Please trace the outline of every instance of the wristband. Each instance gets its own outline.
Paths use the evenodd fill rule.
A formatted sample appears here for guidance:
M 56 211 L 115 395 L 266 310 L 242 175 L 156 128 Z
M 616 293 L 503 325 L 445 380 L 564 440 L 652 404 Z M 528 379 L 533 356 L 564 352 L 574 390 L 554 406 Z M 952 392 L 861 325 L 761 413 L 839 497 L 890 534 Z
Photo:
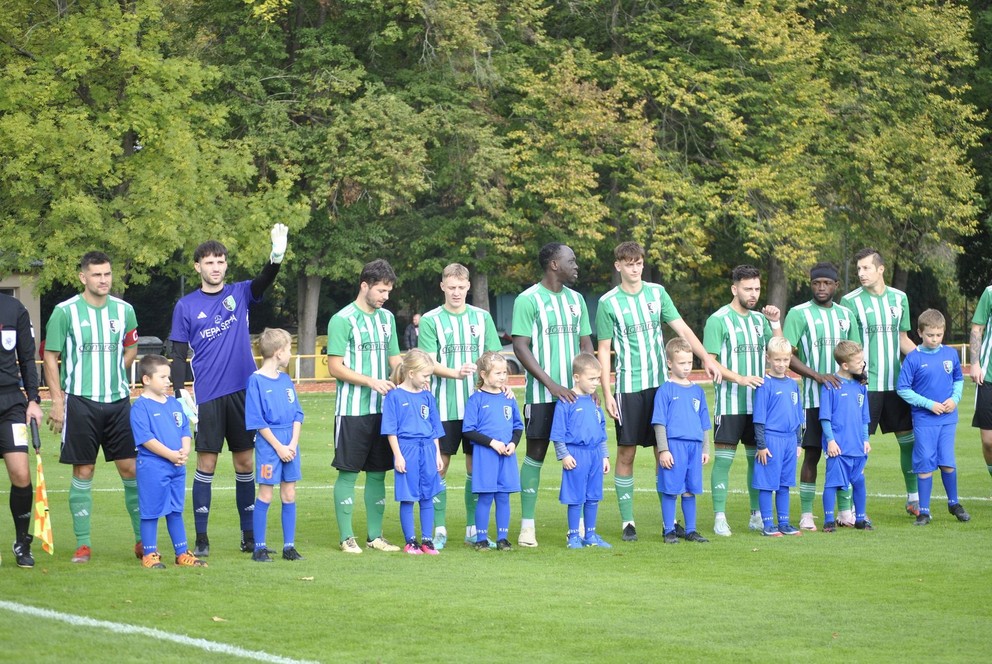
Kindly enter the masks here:
M 771 329 L 776 330 L 780 329 L 781 325 L 779 321 L 771 321 L 770 324 Z

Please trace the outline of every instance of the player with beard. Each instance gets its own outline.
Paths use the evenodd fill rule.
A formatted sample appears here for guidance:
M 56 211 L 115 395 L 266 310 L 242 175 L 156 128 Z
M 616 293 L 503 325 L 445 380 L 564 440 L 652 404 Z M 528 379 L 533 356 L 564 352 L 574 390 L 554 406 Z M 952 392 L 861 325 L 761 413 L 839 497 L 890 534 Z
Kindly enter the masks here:
M 760 271 L 751 265 L 739 265 L 732 272 L 732 301 L 719 309 L 707 319 L 704 330 L 703 346 L 721 365 L 722 381 L 715 386 L 715 422 L 714 426 L 715 460 L 711 481 L 715 516 L 714 531 L 717 535 L 728 536 L 732 534 L 725 515 L 730 470 L 739 441 L 744 443 L 748 466 L 747 478 L 751 515 L 748 528 L 759 531 L 762 527 L 757 490 L 753 489 L 753 475 L 756 447 L 752 414 L 754 389 L 763 383 L 766 342 L 773 336 L 782 336 L 779 309 L 772 305 L 765 306 L 760 312 L 754 311 L 761 293 Z

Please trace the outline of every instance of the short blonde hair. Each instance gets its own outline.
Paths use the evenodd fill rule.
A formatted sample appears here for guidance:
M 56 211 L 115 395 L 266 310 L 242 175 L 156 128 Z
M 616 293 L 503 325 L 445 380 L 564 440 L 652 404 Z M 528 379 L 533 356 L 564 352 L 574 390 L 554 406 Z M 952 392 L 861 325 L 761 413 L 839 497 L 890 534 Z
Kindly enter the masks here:
M 859 343 L 846 340 L 838 342 L 834 350 L 834 359 L 839 364 L 848 363 L 855 355 L 863 353 L 863 348 Z
M 477 389 L 481 389 L 484 384 L 484 377 L 493 370 L 495 366 L 501 363 L 506 366 L 507 362 L 506 359 L 501 353 L 493 351 L 486 351 L 476 362 L 477 373 L 476 386 Z
M 258 350 L 263 359 L 268 359 L 274 356 L 276 352 L 292 344 L 292 337 L 286 330 L 278 328 L 265 328 L 257 340 L 257 344 Z
M 586 371 L 596 370 L 598 372 L 602 370 L 602 366 L 596 356 L 587 352 L 582 352 L 575 357 L 572 362 L 572 371 L 575 376 Z
M 418 348 L 408 350 L 403 357 L 402 362 L 395 367 L 391 375 L 392 382 L 398 385 L 403 382 L 410 373 L 416 371 L 433 371 L 435 362 L 429 354 Z
M 675 353 L 682 352 L 687 352 L 691 353 L 692 351 L 691 345 L 686 340 L 679 337 L 675 337 L 667 342 L 665 348 L 666 356 L 668 360 L 674 360 Z
M 927 329 L 946 329 L 946 322 L 942 313 L 935 309 L 927 309 L 919 315 L 917 330 L 921 333 Z
M 766 346 L 766 354 L 770 355 L 770 354 L 775 353 L 792 354 L 793 348 L 790 342 L 784 337 L 772 337 L 768 342 Z
M 442 273 L 442 281 L 450 277 L 459 278 L 470 280 L 470 272 L 464 265 L 457 263 L 452 263 L 445 267 Z

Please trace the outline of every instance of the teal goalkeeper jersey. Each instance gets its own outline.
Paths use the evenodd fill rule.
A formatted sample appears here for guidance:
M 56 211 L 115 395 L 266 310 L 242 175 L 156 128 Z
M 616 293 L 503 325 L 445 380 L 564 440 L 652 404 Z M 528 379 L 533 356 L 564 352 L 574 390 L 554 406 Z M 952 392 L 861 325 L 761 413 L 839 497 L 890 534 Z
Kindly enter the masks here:
M 860 287 L 844 296 L 840 302 L 854 313 L 863 347 L 868 376 L 867 390 L 871 392 L 896 390 L 901 367 L 900 334 L 910 330 L 910 317 L 908 300 L 904 292 L 888 286 L 879 297 Z
M 130 397 L 129 377 L 124 362 L 124 349 L 137 343 L 137 324 L 134 308 L 128 303 L 111 295 L 102 307 L 90 306 L 80 294 L 56 305 L 46 327 L 46 350 L 61 353 L 61 377 L 63 390 L 67 393 L 101 403 L 110 403 Z
M 597 310 L 596 327 L 598 340 L 611 339 L 616 361 L 616 377 L 615 392 L 620 393 L 633 393 L 658 386 L 668 378 L 662 324 L 682 318 L 666 290 L 662 285 L 644 282 L 638 294 L 629 294 L 620 287 L 615 287 L 600 298 Z
M 813 371 L 823 374 L 834 374 L 839 368 L 834 358 L 834 350 L 840 341 L 848 340 L 860 343 L 858 328 L 852 312 L 844 306 L 834 303 L 828 307 L 819 306 L 815 301 L 811 300 L 789 310 L 783 328 L 784 337 L 796 348 L 798 358 Z M 819 408 L 819 384 L 814 380 L 803 378 L 803 408 Z
M 351 303 L 332 316 L 328 324 L 328 337 L 327 356 L 342 356 L 344 366 L 363 375 L 378 379 L 388 379 L 391 372 L 389 358 L 400 354 L 393 314 L 385 309 L 378 309 L 369 315 Z M 370 388 L 336 380 L 335 416 L 359 416 L 381 413 L 383 396 Z
M 725 305 L 709 317 L 705 325 L 703 344 L 706 351 L 715 356 L 718 362 L 729 370 L 744 376 L 765 376 L 765 347 L 773 332 L 764 314 L 752 311 L 745 315 L 738 314 L 730 305 Z M 715 415 L 747 415 L 753 412 L 753 389 L 724 380 L 715 386 Z
M 538 283 L 532 286 L 519 295 L 514 302 L 511 335 L 529 338 L 531 350 L 542 369 L 557 383 L 568 388 L 572 387 L 571 361 L 580 351 L 580 337 L 591 335 L 591 327 L 587 308 L 582 295 L 567 287 L 563 287 L 561 292 L 555 294 Z M 525 403 L 552 403 L 554 398 L 549 390 L 528 372 L 525 390 Z
M 974 325 L 985 326 L 980 351 L 979 358 L 971 358 L 972 362 L 979 362 L 984 372 L 984 381 L 992 381 L 992 344 L 992 286 L 985 289 L 980 298 L 975 310 L 972 321 Z
M 456 369 L 468 362 L 474 363 L 486 351 L 500 351 L 502 346 L 493 320 L 488 311 L 467 304 L 465 310 L 457 315 L 440 306 L 426 313 L 421 317 L 418 347 L 433 357 L 436 362 L 449 369 Z M 463 420 L 467 400 L 475 390 L 476 374 L 456 379 L 444 378 L 434 375 L 432 379 L 432 392 L 435 396 L 442 421 Z

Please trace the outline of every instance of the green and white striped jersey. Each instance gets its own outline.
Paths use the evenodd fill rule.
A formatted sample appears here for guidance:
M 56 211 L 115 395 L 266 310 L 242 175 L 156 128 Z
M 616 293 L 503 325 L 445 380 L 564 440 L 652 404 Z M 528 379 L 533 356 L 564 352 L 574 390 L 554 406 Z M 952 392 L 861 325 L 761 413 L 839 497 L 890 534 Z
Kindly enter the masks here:
M 124 349 L 137 343 L 137 323 L 133 306 L 117 297 L 109 296 L 102 307 L 91 306 L 80 294 L 56 305 L 46 327 L 46 350 L 61 353 L 61 380 L 63 392 L 101 403 L 110 403 L 130 397 L 129 377 L 124 362 Z
M 456 369 L 468 362 L 474 362 L 486 351 L 500 351 L 502 346 L 493 320 L 488 311 L 467 304 L 465 310 L 457 315 L 440 306 L 426 313 L 421 317 L 418 347 L 428 353 L 441 365 L 450 369 Z M 441 421 L 463 420 L 465 404 L 475 389 L 476 376 L 472 375 L 457 379 L 445 378 L 434 375 L 432 379 L 432 391 L 437 401 Z
M 992 381 L 992 334 L 992 286 L 985 289 L 980 298 L 975 310 L 972 321 L 973 325 L 985 326 L 981 346 L 979 358 L 971 358 L 971 362 L 979 361 L 984 373 L 983 381 Z
M 859 288 L 844 296 L 840 302 L 854 313 L 863 347 L 868 374 L 867 391 L 892 391 L 896 389 L 901 367 L 900 333 L 910 331 L 910 316 L 908 300 L 904 292 L 887 286 L 881 295 L 876 296 L 863 288 Z
M 836 373 L 839 368 L 834 358 L 834 350 L 840 341 L 848 340 L 860 343 L 859 331 L 852 312 L 844 306 L 834 303 L 828 307 L 819 306 L 813 299 L 788 311 L 783 328 L 784 337 L 797 349 L 797 356 L 804 364 L 817 373 L 828 374 Z M 814 380 L 803 378 L 803 408 L 819 408 L 820 385 Z
M 597 310 L 596 327 L 598 340 L 611 339 L 616 359 L 616 377 L 615 392 L 620 393 L 633 393 L 658 386 L 668 378 L 662 324 L 682 318 L 664 286 L 644 281 L 638 294 L 629 294 L 620 287 L 615 287 L 600 298 Z
M 580 337 L 591 335 L 591 327 L 587 308 L 582 295 L 567 287 L 563 287 L 561 292 L 555 294 L 539 283 L 532 286 L 519 295 L 514 302 L 511 335 L 530 338 L 530 348 L 538 363 L 553 381 L 568 388 L 572 387 L 571 361 L 580 351 Z M 550 403 L 555 400 L 550 391 L 528 372 L 525 391 L 525 403 Z
M 388 379 L 391 372 L 389 358 L 400 354 L 394 316 L 387 309 L 378 309 L 373 313 L 367 314 L 351 303 L 332 316 L 328 324 L 328 356 L 342 356 L 344 366 L 361 374 L 377 379 Z M 337 379 L 335 416 L 357 416 L 381 413 L 383 396 L 370 388 Z
M 715 356 L 718 362 L 726 368 L 743 376 L 763 376 L 765 372 L 765 347 L 772 334 L 771 327 L 763 314 L 752 311 L 745 315 L 738 314 L 729 304 L 722 307 L 709 317 L 705 323 L 703 345 L 707 352 Z M 744 415 L 753 413 L 753 389 L 723 380 L 715 386 L 715 416 L 728 415 Z

